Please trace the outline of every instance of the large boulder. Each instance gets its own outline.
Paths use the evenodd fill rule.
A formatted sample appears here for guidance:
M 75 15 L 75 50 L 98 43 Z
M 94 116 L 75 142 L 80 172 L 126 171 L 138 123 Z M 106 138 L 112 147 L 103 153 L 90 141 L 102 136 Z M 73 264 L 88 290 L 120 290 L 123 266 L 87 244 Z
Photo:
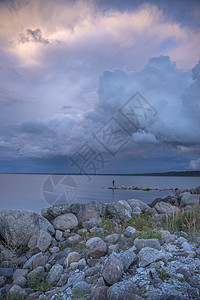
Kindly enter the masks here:
M 156 211 L 161 214 L 172 214 L 180 211 L 180 209 L 178 207 L 174 206 L 169 203 L 167 203 L 162 201 L 158 203 L 155 206 Z
M 137 260 L 137 256 L 134 251 L 135 251 L 135 247 L 134 246 L 130 248 L 129 249 L 118 254 L 114 254 L 122 261 L 124 268 L 124 270 L 127 271 L 131 264 L 132 264 Z
M 139 267 L 145 267 L 157 261 L 161 260 L 165 262 L 166 264 L 166 259 L 164 253 L 161 252 L 156 249 L 148 247 L 146 247 L 141 249 L 138 255 L 139 261 Z
M 194 205 L 195 204 L 199 204 L 200 196 L 199 194 L 192 194 L 188 192 L 184 192 L 186 193 L 181 193 L 180 196 L 181 200 L 180 204 L 182 208 L 183 207 L 190 204 Z
M 132 209 L 128 203 L 124 200 L 120 200 L 117 202 L 113 202 L 108 204 L 107 206 L 107 210 L 110 215 L 118 219 L 125 221 L 129 221 L 131 218 Z
M 104 279 L 107 283 L 111 285 L 119 281 L 122 277 L 124 271 L 124 267 L 122 261 L 115 255 L 113 254 L 109 256 L 105 263 L 102 274 Z
M 66 231 L 64 230 L 72 229 L 76 227 L 77 227 L 78 223 L 77 217 L 73 214 L 71 213 L 68 213 L 61 215 L 55 218 L 53 222 L 53 224 L 55 228 L 56 229 Z
M 47 232 L 43 230 L 40 230 L 34 234 L 30 239 L 28 245 L 29 248 L 32 254 L 33 252 L 33 254 L 43 251 L 41 252 L 45 252 L 47 250 L 51 243 L 51 235 Z
M 86 204 L 81 204 L 80 207 L 78 214 L 77 212 L 77 216 L 79 223 L 79 224 L 85 222 L 90 221 L 94 221 L 98 223 L 102 222 L 98 211 L 97 210 L 97 209 L 90 205 Z
M 52 234 L 56 233 L 52 224 L 48 220 L 34 212 L 23 210 L 2 210 L 0 213 L 0 234 L 7 243 L 10 239 L 17 245 L 24 247 L 28 245 L 30 238 L 40 230 L 43 230 Z
M 161 246 L 159 240 L 157 238 L 147 239 L 141 239 L 137 238 L 134 240 L 134 244 L 138 251 L 139 251 L 143 248 L 148 247 L 154 248 L 158 250 L 161 250 Z
M 137 290 L 136 284 L 135 286 L 131 280 L 125 280 L 114 284 L 110 287 L 108 288 L 107 295 L 107 299 L 110 300 L 118 300 L 120 296 L 128 293 L 133 295 L 137 293 L 138 293 L 138 288 Z M 125 299 L 127 299 L 126 297 Z
M 140 208 L 142 212 L 144 212 L 150 209 L 150 205 L 149 207 L 147 204 L 140 200 L 136 199 L 131 199 L 127 200 L 128 203 L 131 207 L 133 211 L 136 207 L 139 207 Z
M 103 240 L 99 240 L 91 244 L 87 252 L 87 256 L 89 257 L 96 258 L 100 258 L 106 254 L 107 252 L 107 245 Z

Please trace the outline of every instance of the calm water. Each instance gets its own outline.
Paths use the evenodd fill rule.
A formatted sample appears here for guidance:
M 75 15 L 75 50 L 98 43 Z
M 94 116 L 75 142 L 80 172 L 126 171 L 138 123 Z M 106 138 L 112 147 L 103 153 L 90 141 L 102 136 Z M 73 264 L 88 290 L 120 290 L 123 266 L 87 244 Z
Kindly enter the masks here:
M 50 176 L 46 175 L 0 174 L 0 209 L 27 209 L 40 212 L 41 208 L 49 206 L 51 204 L 73 202 L 86 203 L 92 200 L 104 202 L 110 202 L 124 199 L 125 200 L 131 199 L 133 198 L 142 200 L 146 203 L 151 203 L 156 197 L 163 197 L 174 193 L 173 192 L 167 191 L 150 191 L 146 192 L 142 191 L 120 190 L 109 190 L 108 187 L 112 185 L 112 181 L 115 180 L 115 186 L 123 186 L 158 187 L 163 188 L 178 188 L 182 189 L 195 187 L 200 185 L 200 177 L 175 177 L 141 176 L 92 176 L 89 178 L 83 175 L 78 175 L 64 176 L 56 175 Z

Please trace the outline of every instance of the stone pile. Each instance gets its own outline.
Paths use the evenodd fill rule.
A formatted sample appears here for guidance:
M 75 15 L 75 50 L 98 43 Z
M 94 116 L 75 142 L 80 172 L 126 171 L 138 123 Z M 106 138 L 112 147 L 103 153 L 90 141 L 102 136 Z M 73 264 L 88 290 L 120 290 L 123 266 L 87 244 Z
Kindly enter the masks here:
M 152 204 L 148 205 L 137 199 L 121 200 L 115 203 L 100 203 L 94 201 L 88 204 L 81 204 L 77 203 L 58 205 L 42 209 L 41 216 L 33 212 L 18 210 L 4 210 L 0 212 L 0 298 L 5 299 L 10 295 L 21 295 L 30 299 L 89 299 L 93 300 L 134 299 L 198 299 L 200 295 L 200 236 L 192 243 L 188 240 L 188 236 L 184 232 L 172 234 L 168 231 L 161 229 L 161 238 L 138 238 L 136 228 L 128 223 L 137 215 L 152 214 L 157 221 L 169 214 L 173 214 L 183 210 L 188 211 L 199 205 L 200 197 L 199 188 L 181 191 L 177 190 L 174 196 L 170 196 L 163 199 L 155 199 Z M 39 289 L 30 287 L 30 281 L 40 275 L 49 286 L 49 290 L 44 293 Z M 114 224 L 114 232 L 110 232 L 102 226 L 105 218 L 109 219 L 110 224 Z M 122 223 L 128 225 L 125 227 L 121 226 Z

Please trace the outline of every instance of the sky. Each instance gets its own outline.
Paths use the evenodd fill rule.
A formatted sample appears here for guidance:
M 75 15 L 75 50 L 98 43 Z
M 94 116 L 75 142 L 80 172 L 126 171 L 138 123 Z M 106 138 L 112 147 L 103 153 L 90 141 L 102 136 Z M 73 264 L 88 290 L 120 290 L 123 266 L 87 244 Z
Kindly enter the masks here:
M 129 174 L 134 173 L 200 170 L 200 0 L 154 0 L 150 1 L 134 0 L 91 0 L 87 1 L 63 0 L 48 0 L 44 1 L 34 0 L 0 0 L 0 173 L 76 173 L 89 174 L 104 173 L 118 173 Z

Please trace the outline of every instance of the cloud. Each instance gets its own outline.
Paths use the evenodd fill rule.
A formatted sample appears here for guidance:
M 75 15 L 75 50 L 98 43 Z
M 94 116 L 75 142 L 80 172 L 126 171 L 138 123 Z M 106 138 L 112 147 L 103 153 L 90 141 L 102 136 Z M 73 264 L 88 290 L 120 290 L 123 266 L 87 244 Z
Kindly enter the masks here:
M 199 158 L 195 160 L 191 160 L 189 164 L 189 167 L 194 170 L 199 170 L 200 168 L 200 158 Z
M 33 29 L 27 29 L 26 34 L 27 35 L 23 34 L 20 34 L 19 42 L 24 44 L 24 43 L 28 42 L 32 42 L 39 43 L 48 44 L 49 42 L 48 40 L 42 37 L 42 33 L 40 29 L 32 30 Z

